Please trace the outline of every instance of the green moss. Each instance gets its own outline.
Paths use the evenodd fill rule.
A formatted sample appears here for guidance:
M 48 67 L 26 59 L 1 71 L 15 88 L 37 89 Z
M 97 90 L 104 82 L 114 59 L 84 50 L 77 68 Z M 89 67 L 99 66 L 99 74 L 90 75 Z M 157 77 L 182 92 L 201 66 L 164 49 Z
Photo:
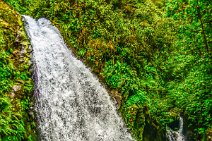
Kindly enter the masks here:
M 31 94 L 33 89 L 33 82 L 31 79 L 31 73 L 29 70 L 29 60 L 30 56 L 28 52 L 29 43 L 26 37 L 24 30 L 23 24 L 21 19 L 21 15 L 14 10 L 5 3 L 0 1 L 0 59 L 0 109 L 0 140 L 6 141 L 9 140 L 13 141 L 24 140 L 35 140 L 35 129 L 34 120 L 30 120 L 29 108 L 32 104 Z M 21 53 L 21 49 L 24 53 Z

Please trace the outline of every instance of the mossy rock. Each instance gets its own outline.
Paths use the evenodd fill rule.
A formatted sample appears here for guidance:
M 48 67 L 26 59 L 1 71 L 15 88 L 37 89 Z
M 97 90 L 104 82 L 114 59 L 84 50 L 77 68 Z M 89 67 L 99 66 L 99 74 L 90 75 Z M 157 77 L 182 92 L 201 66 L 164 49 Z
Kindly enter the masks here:
M 29 43 L 26 35 L 24 29 L 21 15 L 9 6 L 4 2 L 0 0 L 0 86 L 1 84 L 0 91 L 0 141 L 3 140 L 19 141 L 20 140 L 35 140 L 36 138 L 35 122 L 28 113 L 29 111 L 29 107 L 32 106 L 32 101 L 31 96 L 33 88 L 33 82 L 31 78 L 31 72 L 29 71 L 30 65 L 29 59 L 30 61 L 29 47 Z

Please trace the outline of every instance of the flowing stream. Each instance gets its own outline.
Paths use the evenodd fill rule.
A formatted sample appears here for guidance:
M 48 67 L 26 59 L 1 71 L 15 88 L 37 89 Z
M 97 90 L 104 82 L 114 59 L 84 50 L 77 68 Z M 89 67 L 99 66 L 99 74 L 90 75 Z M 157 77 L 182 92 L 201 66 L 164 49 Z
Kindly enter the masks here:
M 36 96 L 35 108 L 37 115 L 39 134 L 39 140 L 48 141 L 131 141 L 133 140 L 131 136 L 128 132 L 122 120 L 117 113 L 116 109 L 107 92 L 105 89 L 83 63 L 75 58 L 64 42 L 57 28 L 51 25 L 50 21 L 44 18 L 39 19 L 37 21 L 28 16 L 23 16 L 25 21 L 25 28 L 30 39 L 33 51 L 32 54 L 33 55 L 32 59 L 34 68 L 35 86 L 35 98 Z
M 183 133 L 183 119 L 184 118 L 180 117 L 179 122 L 179 130 L 177 131 L 173 131 L 172 129 L 168 129 L 167 132 L 167 137 L 169 141 L 185 141 L 185 139 Z

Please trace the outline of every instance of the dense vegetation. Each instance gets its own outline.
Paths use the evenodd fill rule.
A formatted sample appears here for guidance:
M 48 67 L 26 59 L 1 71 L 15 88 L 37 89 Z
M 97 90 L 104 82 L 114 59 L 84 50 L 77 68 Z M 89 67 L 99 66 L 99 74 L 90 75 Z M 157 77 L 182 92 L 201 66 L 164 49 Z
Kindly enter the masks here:
M 31 104 L 30 96 L 33 89 L 33 83 L 30 77 L 31 75 L 29 70 L 30 66 L 29 61 L 30 57 L 27 53 L 29 45 L 25 34 L 20 15 L 12 9 L 6 4 L 0 0 L 0 141 L 6 141 L 29 140 L 34 140 L 35 136 L 35 124 L 33 120 L 32 116 L 29 115 L 29 108 Z
M 68 46 L 71 48 L 78 58 L 82 59 L 102 81 L 106 83 L 108 88 L 111 92 L 111 96 L 117 101 L 119 109 L 125 122 L 137 140 L 154 140 L 146 134 L 149 128 L 156 132 L 157 136 L 155 140 L 162 140 L 161 136 L 165 132 L 167 126 L 171 126 L 178 119 L 180 115 L 184 117 L 189 131 L 193 132 L 192 137 L 195 140 L 206 140 L 210 138 L 212 133 L 212 119 L 211 115 L 212 111 L 211 84 L 212 84 L 211 47 L 211 19 L 211 3 L 207 0 L 148 0 L 80 0 L 76 1 L 64 0 L 39 0 L 35 1 L 31 0 L 4 0 L 22 14 L 27 14 L 36 18 L 43 17 L 49 18 L 60 30 Z

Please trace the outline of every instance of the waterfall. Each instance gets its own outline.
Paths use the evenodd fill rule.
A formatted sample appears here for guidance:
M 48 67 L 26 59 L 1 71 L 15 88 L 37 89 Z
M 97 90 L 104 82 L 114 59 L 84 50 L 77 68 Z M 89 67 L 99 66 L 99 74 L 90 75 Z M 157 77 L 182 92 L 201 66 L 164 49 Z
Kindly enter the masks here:
M 116 109 L 104 87 L 99 82 L 97 79 L 82 62 L 76 59 L 65 44 L 57 28 L 51 25 L 50 21 L 44 18 L 39 19 L 37 21 L 28 16 L 23 16 L 25 21 L 25 28 L 31 42 L 33 51 L 32 54 L 32 59 L 34 68 L 35 86 L 35 109 L 38 122 L 39 140 L 50 141 L 131 141 L 133 140 L 131 136 L 128 132 L 122 120 L 117 113 Z
M 167 137 L 169 141 L 185 141 L 185 139 L 183 133 L 183 119 L 184 118 L 180 117 L 179 122 L 179 130 L 177 131 L 173 131 L 172 129 L 168 129 L 167 132 Z

